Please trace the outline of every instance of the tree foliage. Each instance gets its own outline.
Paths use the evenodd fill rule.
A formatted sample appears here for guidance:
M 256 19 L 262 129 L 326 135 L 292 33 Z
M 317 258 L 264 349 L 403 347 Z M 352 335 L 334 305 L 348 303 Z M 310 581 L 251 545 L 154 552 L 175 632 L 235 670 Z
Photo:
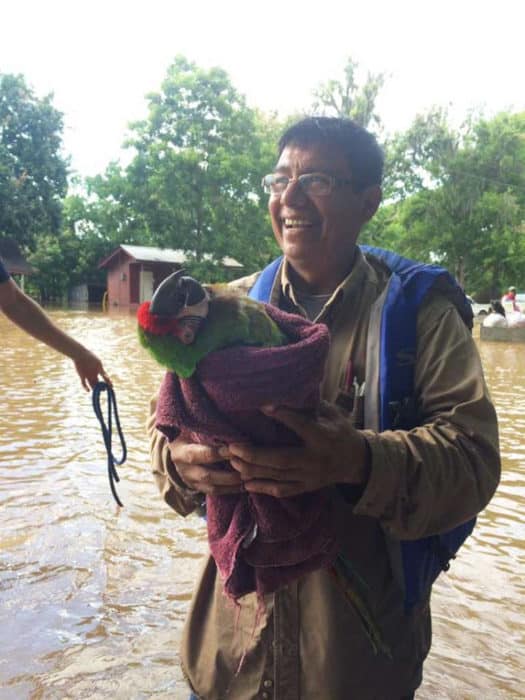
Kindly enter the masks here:
M 222 69 L 204 70 L 179 56 L 170 67 L 160 92 L 149 95 L 149 117 L 145 120 L 134 124 L 128 146 L 134 149 L 135 156 L 124 171 L 114 165 L 102 176 L 89 181 L 90 192 L 98 198 L 98 206 L 91 210 L 107 235 L 116 239 L 182 249 L 194 258 L 194 266 L 214 277 L 219 274 L 217 264 L 225 256 L 235 257 L 249 269 L 254 269 L 271 256 L 273 248 L 272 238 L 265 217 L 266 202 L 261 198 L 260 177 L 273 166 L 273 122 L 257 111 L 250 109 Z
M 460 269 L 464 270 L 464 282 L 470 292 L 478 295 L 478 300 L 488 300 L 510 284 L 522 285 L 525 278 L 525 114 L 501 114 L 490 120 L 480 117 L 471 120 L 455 133 L 449 126 L 443 112 L 438 111 L 416 119 L 411 128 L 394 142 L 390 185 L 391 201 L 366 233 L 372 240 L 385 244 L 394 243 L 397 250 L 416 258 L 442 264 L 453 273 Z
M 459 146 L 460 135 L 450 128 L 446 111 L 439 107 L 434 107 L 425 114 L 417 115 L 409 128 L 404 132 L 396 134 L 385 141 L 384 147 L 386 159 L 385 165 L 384 190 L 386 199 L 401 199 L 426 189 L 438 186 L 446 173 L 448 165 L 455 156 Z
M 67 190 L 67 163 L 61 153 L 63 124 L 61 114 L 52 106 L 52 95 L 39 99 L 28 86 L 22 76 L 0 74 L 0 236 L 14 238 L 21 245 L 33 249 L 40 235 L 57 234 L 60 228 L 61 201 Z
M 379 128 L 381 124 L 380 118 L 376 111 L 376 101 L 385 81 L 385 73 L 379 73 L 375 74 L 368 72 L 365 80 L 361 85 L 357 79 L 359 64 L 349 57 L 343 71 L 343 80 L 332 79 L 321 84 L 313 91 L 314 101 L 312 107 L 314 113 L 330 116 L 334 116 L 352 119 L 365 128 L 374 130 Z

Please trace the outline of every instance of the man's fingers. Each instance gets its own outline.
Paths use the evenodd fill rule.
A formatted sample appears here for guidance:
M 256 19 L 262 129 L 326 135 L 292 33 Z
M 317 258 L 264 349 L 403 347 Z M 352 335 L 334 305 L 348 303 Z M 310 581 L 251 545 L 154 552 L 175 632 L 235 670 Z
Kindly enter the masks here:
M 238 460 L 244 462 L 248 468 L 252 469 L 258 467 L 262 467 L 268 469 L 273 469 L 277 472 L 283 470 L 294 469 L 299 465 L 305 463 L 305 455 L 303 450 L 299 447 L 268 448 L 255 446 L 243 443 L 235 443 L 229 445 L 231 455 L 230 462 L 233 467 L 238 470 L 245 468 Z
M 195 465 L 203 465 L 216 463 L 224 460 L 219 451 L 219 447 L 215 447 L 184 442 L 176 439 L 169 444 L 170 454 L 173 462 L 177 465 L 177 462 Z
M 192 481 L 197 482 L 200 484 L 206 484 L 214 486 L 227 486 L 240 485 L 241 481 L 238 472 L 230 471 L 223 469 L 211 469 L 203 467 L 188 466 L 185 472 L 178 465 L 177 469 L 180 473 L 191 477 Z
M 234 493 L 242 490 L 242 482 L 238 473 L 221 469 L 212 469 L 193 465 L 179 464 L 176 469 L 182 480 L 191 488 L 202 493 L 218 495 L 224 493 Z
M 229 463 L 238 473 L 243 481 L 254 479 L 262 479 L 282 482 L 292 480 L 291 468 L 283 469 L 283 466 L 273 467 L 266 465 L 261 465 L 250 463 L 238 458 L 232 458 Z

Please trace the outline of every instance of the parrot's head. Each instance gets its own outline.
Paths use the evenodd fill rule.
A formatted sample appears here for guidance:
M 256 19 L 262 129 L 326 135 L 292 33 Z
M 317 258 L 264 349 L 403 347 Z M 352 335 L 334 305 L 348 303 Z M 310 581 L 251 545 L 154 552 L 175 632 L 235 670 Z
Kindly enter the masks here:
M 149 350 L 159 362 L 181 376 L 190 376 L 195 366 L 195 353 L 191 351 L 196 336 L 203 321 L 208 315 L 208 295 L 204 287 L 192 277 L 185 275 L 183 270 L 179 270 L 163 280 L 153 295 L 151 301 L 142 303 L 137 312 L 140 342 Z
M 149 307 L 149 314 L 162 324 L 166 322 L 170 327 L 171 334 L 178 338 L 183 344 L 188 345 L 192 343 L 200 325 L 208 313 L 208 294 L 202 285 L 192 277 L 185 275 L 183 270 L 179 270 L 163 280 L 153 295 Z

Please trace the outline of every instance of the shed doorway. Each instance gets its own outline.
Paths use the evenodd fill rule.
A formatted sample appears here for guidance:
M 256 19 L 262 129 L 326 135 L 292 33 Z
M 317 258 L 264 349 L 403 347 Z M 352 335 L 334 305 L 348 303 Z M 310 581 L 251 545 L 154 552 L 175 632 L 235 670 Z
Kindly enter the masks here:
M 153 271 L 149 270 L 140 270 L 140 303 L 151 300 L 153 293 Z

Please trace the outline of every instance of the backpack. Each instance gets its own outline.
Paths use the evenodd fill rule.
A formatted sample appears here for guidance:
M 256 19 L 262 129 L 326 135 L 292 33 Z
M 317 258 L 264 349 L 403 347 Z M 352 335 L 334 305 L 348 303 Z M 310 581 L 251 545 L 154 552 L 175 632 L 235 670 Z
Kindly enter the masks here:
M 391 429 L 409 429 L 418 425 L 414 397 L 414 365 L 417 339 L 416 334 L 417 312 L 428 292 L 436 285 L 443 289 L 455 305 L 466 325 L 472 330 L 473 318 L 471 306 L 457 283 L 447 271 L 437 266 L 419 263 L 382 249 L 366 246 L 360 246 L 363 253 L 379 259 L 391 270 L 392 274 L 388 283 L 379 326 L 380 367 L 379 376 L 379 410 L 378 423 L 380 431 Z M 473 518 L 447 532 L 414 540 L 394 540 L 394 548 L 389 547 L 394 573 L 404 592 L 404 605 L 407 612 L 427 597 L 434 581 L 441 572 L 449 569 L 451 561 L 474 527 L 477 518 Z M 249 293 L 250 298 L 269 303 L 272 288 L 282 261 L 282 256 L 268 265 L 261 273 Z

